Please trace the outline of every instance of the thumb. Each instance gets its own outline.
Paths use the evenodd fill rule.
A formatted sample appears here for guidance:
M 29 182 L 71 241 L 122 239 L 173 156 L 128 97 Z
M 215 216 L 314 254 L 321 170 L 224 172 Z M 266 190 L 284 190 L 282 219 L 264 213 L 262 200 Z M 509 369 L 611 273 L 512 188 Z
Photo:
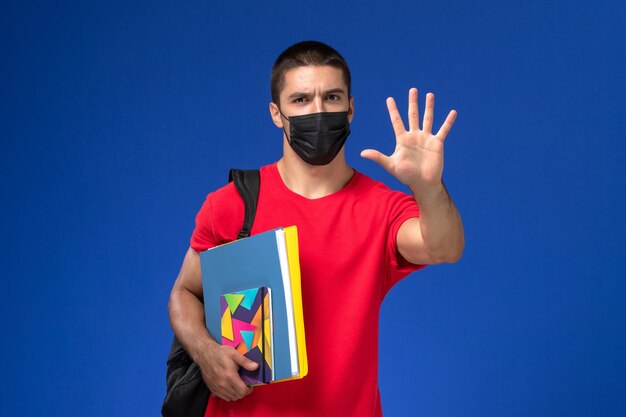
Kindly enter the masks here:
M 391 159 L 380 152 L 376 150 L 370 149 L 366 149 L 361 152 L 361 157 L 371 160 L 377 163 L 389 171 L 389 166 L 390 164 L 389 159 Z
M 255 362 L 250 360 L 246 357 L 240 353 L 236 351 L 234 351 L 233 359 L 236 364 L 250 371 L 253 371 L 257 369 L 259 365 Z

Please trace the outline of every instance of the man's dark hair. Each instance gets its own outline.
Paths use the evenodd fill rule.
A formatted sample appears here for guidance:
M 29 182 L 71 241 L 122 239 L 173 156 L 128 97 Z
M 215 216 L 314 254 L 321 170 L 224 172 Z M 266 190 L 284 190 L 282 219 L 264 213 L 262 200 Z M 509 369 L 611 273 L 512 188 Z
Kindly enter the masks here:
M 348 94 L 350 97 L 351 89 L 351 77 L 348 65 L 344 58 L 333 48 L 323 43 L 315 41 L 305 41 L 294 44 L 281 53 L 273 65 L 271 77 L 271 92 L 272 100 L 275 104 L 279 104 L 280 94 L 284 86 L 285 74 L 288 70 L 303 66 L 330 66 L 342 70 L 344 81 L 348 89 Z

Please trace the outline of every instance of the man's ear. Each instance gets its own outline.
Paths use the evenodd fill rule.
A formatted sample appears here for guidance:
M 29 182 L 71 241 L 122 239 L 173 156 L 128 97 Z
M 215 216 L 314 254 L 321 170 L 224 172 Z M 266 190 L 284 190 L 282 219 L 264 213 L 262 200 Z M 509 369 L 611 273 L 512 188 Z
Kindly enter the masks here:
M 275 103 L 271 102 L 269 104 L 269 109 L 271 117 L 273 122 L 277 127 L 282 129 L 283 127 L 283 121 L 278 107 Z
M 348 120 L 351 124 L 354 117 L 354 98 L 355 97 L 351 96 L 349 101 Z

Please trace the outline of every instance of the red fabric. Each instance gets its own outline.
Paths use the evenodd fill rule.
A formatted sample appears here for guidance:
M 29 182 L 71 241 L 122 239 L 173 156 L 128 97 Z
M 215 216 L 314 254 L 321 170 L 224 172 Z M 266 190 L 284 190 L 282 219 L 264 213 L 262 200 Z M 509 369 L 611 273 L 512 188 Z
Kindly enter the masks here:
M 257 214 L 251 234 L 292 225 L 298 226 L 301 268 L 303 305 L 309 367 L 309 374 L 302 379 L 255 387 L 252 394 L 236 402 L 227 402 L 211 396 L 205 416 L 264 416 L 324 417 L 341 416 L 378 417 L 382 415 L 378 386 L 378 337 L 379 309 L 384 296 L 393 285 L 411 272 L 423 267 L 405 262 L 396 251 L 396 235 L 401 224 L 409 218 L 420 216 L 415 200 L 406 194 L 389 190 L 385 185 L 357 172 L 346 186 L 334 194 L 318 199 L 311 200 L 294 193 L 285 186 L 275 164 L 261 168 L 261 186 Z M 209 195 L 197 216 L 190 246 L 198 251 L 234 240 L 241 228 L 243 217 L 243 203 L 232 183 Z

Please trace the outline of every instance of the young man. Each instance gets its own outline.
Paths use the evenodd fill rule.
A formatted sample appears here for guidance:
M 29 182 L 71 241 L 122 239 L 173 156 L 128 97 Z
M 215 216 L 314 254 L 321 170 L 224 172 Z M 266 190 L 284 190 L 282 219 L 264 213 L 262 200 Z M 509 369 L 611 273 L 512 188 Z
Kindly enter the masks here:
M 350 94 L 350 72 L 344 59 L 334 49 L 318 42 L 303 42 L 290 47 L 279 56 L 272 70 L 270 116 L 282 133 L 283 156 L 278 162 L 261 168 L 261 188 L 253 234 L 283 226 L 297 225 L 299 230 L 302 289 L 309 367 L 309 374 L 303 379 L 250 388 L 238 376 L 239 366 L 253 369 L 257 366 L 230 347 L 220 345 L 212 339 L 205 327 L 199 257 L 198 252 L 236 239 L 243 220 L 243 203 L 232 183 L 210 194 L 198 214 L 191 244 L 171 294 L 169 307 L 171 321 L 175 334 L 198 365 L 212 394 L 207 407 L 206 416 L 382 416 L 377 380 L 379 307 L 386 293 L 403 277 L 427 264 L 458 261 L 463 250 L 464 242 L 461 219 L 442 182 L 444 140 L 456 117 L 452 110 L 438 133 L 432 134 L 434 95 L 427 94 L 423 124 L 420 130 L 416 88 L 409 91 L 409 131 L 406 130 L 393 99 L 389 97 L 387 104 L 396 137 L 396 150 L 390 157 L 373 150 L 364 150 L 361 155 L 378 163 L 412 191 L 413 196 L 389 190 L 386 186 L 355 171 L 346 164 L 343 147 L 354 113 L 354 101 Z

